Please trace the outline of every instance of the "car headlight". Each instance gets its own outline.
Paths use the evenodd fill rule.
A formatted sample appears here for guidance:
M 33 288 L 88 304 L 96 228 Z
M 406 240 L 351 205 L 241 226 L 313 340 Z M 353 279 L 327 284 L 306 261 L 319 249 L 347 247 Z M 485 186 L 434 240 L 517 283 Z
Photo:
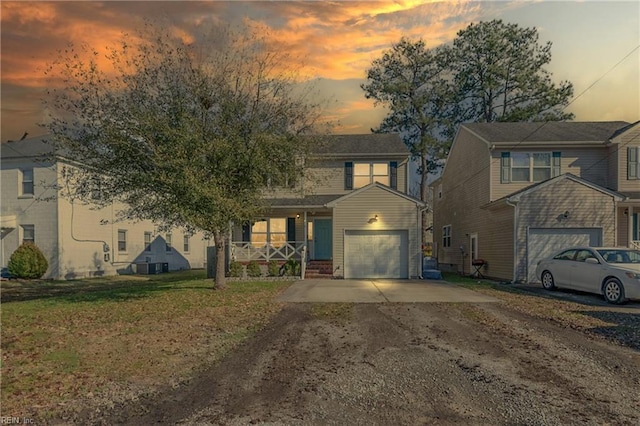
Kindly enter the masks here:
M 632 279 L 639 279 L 640 281 L 640 273 L 629 272 L 625 272 L 626 276 Z

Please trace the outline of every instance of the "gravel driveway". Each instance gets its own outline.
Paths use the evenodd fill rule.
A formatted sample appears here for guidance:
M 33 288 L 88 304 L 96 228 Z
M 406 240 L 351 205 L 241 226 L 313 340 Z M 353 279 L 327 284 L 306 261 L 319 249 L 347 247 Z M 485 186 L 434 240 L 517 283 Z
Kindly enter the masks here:
M 229 356 L 185 387 L 165 392 L 109 415 L 107 423 L 229 425 L 261 424 L 278 425 L 413 425 L 417 424 L 522 425 L 640 425 L 640 351 L 555 322 L 512 308 L 506 301 L 495 303 L 366 303 L 324 304 L 288 303 L 272 323 Z M 618 314 L 627 316 L 637 333 L 638 315 L 633 313 Z

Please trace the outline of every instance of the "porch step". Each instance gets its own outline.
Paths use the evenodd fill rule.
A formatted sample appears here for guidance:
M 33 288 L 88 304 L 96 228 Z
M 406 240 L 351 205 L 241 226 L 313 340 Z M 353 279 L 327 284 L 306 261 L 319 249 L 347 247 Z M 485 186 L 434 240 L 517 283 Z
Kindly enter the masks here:
M 326 261 L 310 260 L 307 265 L 305 274 L 305 278 L 325 278 L 329 279 L 333 278 L 333 262 L 330 260 Z

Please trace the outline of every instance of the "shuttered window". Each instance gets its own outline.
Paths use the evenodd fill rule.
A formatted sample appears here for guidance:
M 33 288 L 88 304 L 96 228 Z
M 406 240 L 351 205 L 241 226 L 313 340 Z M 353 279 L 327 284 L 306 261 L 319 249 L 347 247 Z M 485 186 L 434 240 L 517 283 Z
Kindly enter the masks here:
M 629 180 L 635 180 L 640 179 L 640 147 L 628 147 L 628 157 L 627 161 L 628 177 Z
M 349 190 L 353 189 L 353 163 L 351 162 L 345 162 L 345 170 L 344 174 L 345 180 L 345 190 Z
M 501 157 L 501 183 L 510 183 L 510 153 L 508 152 L 502 152 Z
M 394 189 L 398 189 L 397 175 L 398 163 L 396 162 L 391 162 L 389 163 L 390 171 L 390 187 Z

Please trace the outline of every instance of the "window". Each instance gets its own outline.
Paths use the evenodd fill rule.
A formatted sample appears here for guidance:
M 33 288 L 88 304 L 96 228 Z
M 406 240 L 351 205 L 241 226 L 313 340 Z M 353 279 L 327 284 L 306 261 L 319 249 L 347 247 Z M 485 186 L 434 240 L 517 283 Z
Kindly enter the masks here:
M 183 252 L 188 253 L 190 248 L 190 246 L 189 248 L 190 239 L 188 235 L 184 235 L 183 240 Z
M 151 252 L 151 247 L 152 233 L 150 232 L 145 232 L 144 235 L 144 241 L 145 251 L 147 252 Z
M 347 190 L 360 188 L 374 182 L 378 182 L 396 189 L 398 177 L 397 172 L 398 162 L 355 162 L 345 162 L 345 188 Z
M 442 228 L 443 247 L 451 247 L 451 225 L 447 225 Z
M 30 196 L 34 195 L 34 176 L 33 169 L 31 168 L 29 169 L 25 169 L 21 170 L 20 175 L 21 182 L 20 195 L 23 196 Z
M 35 244 L 35 226 L 33 225 L 23 225 L 21 226 L 22 234 L 22 243 L 31 243 Z
M 126 252 L 127 250 L 127 231 L 125 230 L 118 230 L 118 251 L 121 252 Z
M 541 182 L 561 174 L 561 152 L 551 152 L 526 153 L 524 152 L 503 152 L 501 155 L 501 183 L 520 182 Z
M 627 170 L 628 168 L 628 180 L 640 180 L 640 147 L 628 147 Z
M 170 234 L 166 234 L 165 241 L 165 246 L 166 252 L 171 252 L 172 250 L 172 234 L 168 233 Z
M 563 252 L 559 254 L 554 257 L 555 260 L 574 260 L 576 253 L 577 250 L 573 249 L 572 250 L 568 250 Z
M 250 239 L 253 246 L 258 247 L 264 246 L 268 243 L 275 247 L 281 247 L 287 242 L 287 218 L 270 218 L 255 222 L 251 228 L 251 235 Z
M 589 258 L 596 258 L 593 252 L 589 250 L 579 250 L 576 255 L 575 260 L 579 262 L 584 262 Z

